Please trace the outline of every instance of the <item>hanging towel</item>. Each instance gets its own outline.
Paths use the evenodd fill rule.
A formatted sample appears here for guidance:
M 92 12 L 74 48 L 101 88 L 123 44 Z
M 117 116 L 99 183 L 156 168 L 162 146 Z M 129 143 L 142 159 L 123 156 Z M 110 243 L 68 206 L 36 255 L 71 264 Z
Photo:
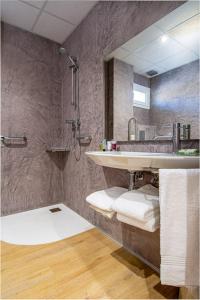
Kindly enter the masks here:
M 176 286 L 199 286 L 199 181 L 200 169 L 168 169 L 166 170 L 160 170 L 160 202 L 161 224 L 161 283 L 164 284 Z
M 132 218 L 127 217 L 118 213 L 117 214 L 117 218 L 119 221 L 133 226 L 144 230 L 146 231 L 153 232 L 157 230 L 159 228 L 160 224 L 160 219 L 159 214 L 157 217 L 153 218 L 150 220 L 146 222 L 142 222 Z
M 93 193 L 88 196 L 87 195 L 86 201 L 91 205 L 104 211 L 112 212 L 113 211 L 112 206 L 115 200 L 121 195 L 127 191 L 127 189 L 120 187 L 112 187 L 107 189 L 98 191 Z
M 150 185 L 147 185 L 147 187 L 143 187 L 137 190 L 129 191 L 125 193 L 124 193 L 114 202 L 112 207 L 114 211 L 129 218 L 132 218 L 142 222 L 146 222 L 159 215 L 159 195 L 158 197 L 159 192 L 158 189 Z

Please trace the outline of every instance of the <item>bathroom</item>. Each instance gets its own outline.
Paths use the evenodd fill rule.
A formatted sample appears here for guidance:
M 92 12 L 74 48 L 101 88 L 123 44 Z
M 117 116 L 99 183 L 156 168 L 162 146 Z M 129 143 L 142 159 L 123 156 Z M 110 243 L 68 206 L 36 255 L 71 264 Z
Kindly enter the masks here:
M 125 1 L 1 0 L 1 196 L 1 299 L 83 299 L 87 298 L 124 299 L 180 299 L 199 299 L 198 269 L 199 263 L 198 237 L 199 161 L 199 1 Z M 156 223 L 146 226 L 130 221 L 129 212 L 121 215 L 117 209 L 125 209 L 133 214 L 132 206 L 143 204 L 148 187 L 156 205 Z M 134 106 L 134 87 L 138 86 L 146 88 L 149 102 Z M 106 210 L 100 205 L 108 206 L 113 198 L 109 196 L 111 191 L 118 196 L 112 210 Z M 129 199 L 123 197 L 126 193 L 132 197 L 130 206 L 125 205 Z M 172 260 L 165 261 L 164 251 Z

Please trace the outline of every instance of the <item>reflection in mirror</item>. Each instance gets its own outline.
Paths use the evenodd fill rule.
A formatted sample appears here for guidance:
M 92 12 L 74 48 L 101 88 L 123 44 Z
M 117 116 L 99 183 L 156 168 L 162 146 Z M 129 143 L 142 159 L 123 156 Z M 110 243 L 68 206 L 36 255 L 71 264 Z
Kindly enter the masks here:
M 181 139 L 199 139 L 199 62 L 200 18 L 198 2 L 191 1 L 184 4 L 130 40 L 106 57 L 106 78 L 107 82 L 106 105 L 106 134 L 108 139 L 114 139 L 119 141 L 136 140 L 167 140 L 172 139 L 173 131 L 173 123 L 181 123 Z

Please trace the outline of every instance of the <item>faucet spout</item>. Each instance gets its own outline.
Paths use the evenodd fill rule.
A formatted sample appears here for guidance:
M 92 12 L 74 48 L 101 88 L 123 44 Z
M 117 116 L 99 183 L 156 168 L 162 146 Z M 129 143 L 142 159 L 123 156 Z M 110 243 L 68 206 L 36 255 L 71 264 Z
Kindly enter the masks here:
M 180 123 L 173 123 L 173 136 L 172 140 L 173 144 L 173 153 L 176 153 L 180 148 L 180 131 L 181 127 Z

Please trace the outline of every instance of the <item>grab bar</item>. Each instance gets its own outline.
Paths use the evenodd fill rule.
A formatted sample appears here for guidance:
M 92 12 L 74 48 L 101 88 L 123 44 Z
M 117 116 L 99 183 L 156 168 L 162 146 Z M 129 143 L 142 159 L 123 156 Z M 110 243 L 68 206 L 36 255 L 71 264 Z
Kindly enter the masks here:
M 15 136 L 11 137 L 5 136 L 1 136 L 1 141 L 4 142 L 11 140 L 23 140 L 25 143 L 27 141 L 27 137 L 23 136 Z
M 166 136 L 162 135 L 164 136 L 160 135 L 158 136 L 156 136 L 152 139 L 155 140 L 172 140 L 173 138 L 173 136 L 172 135 Z

